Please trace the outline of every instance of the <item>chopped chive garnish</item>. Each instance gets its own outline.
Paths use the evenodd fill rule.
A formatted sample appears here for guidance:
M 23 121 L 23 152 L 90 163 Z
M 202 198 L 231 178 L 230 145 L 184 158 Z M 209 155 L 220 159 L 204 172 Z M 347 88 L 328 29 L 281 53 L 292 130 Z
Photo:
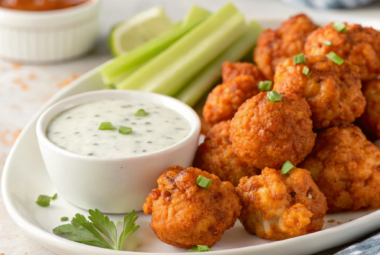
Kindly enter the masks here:
M 102 122 L 99 127 L 98 129 L 101 130 L 113 130 L 116 128 L 109 122 Z
M 332 26 L 336 31 L 344 33 L 346 32 L 346 27 L 344 23 L 342 22 L 335 22 Z
M 294 164 L 293 166 L 292 164 L 288 159 L 283 165 L 281 170 L 282 174 L 287 174 L 290 170 L 294 168 Z
M 271 92 L 267 92 L 267 100 L 272 103 L 279 101 L 282 101 L 282 97 L 281 94 L 280 94 L 276 91 L 269 91 Z
M 116 86 L 113 84 L 107 84 L 109 85 L 105 85 L 105 89 L 116 89 Z
M 207 246 L 203 245 L 199 245 L 195 246 L 190 249 L 189 248 L 189 252 L 203 252 L 212 251 L 212 249 Z
M 120 132 L 118 133 L 125 134 L 130 134 L 132 132 L 132 128 L 123 126 L 120 126 L 118 131 Z
M 302 72 L 304 74 L 308 76 L 308 78 L 311 74 L 312 73 L 307 66 L 304 66 Z
M 327 54 L 325 55 L 335 63 L 339 65 L 341 65 L 344 61 L 343 59 L 339 57 L 336 53 L 332 52 L 330 52 Z
M 271 81 L 260 81 L 257 85 L 260 90 L 264 92 L 270 91 L 272 88 L 273 82 Z
M 49 206 L 52 199 L 56 199 L 57 195 L 58 194 L 54 194 L 53 197 L 52 197 L 45 195 L 39 195 L 37 201 L 35 202 L 39 205 L 43 207 L 47 207 Z
M 69 220 L 69 218 L 67 217 L 61 217 L 61 222 L 64 222 Z
M 140 117 L 145 116 L 149 114 L 143 109 L 139 109 L 135 114 L 135 116 L 142 116 Z
M 293 58 L 294 65 L 300 64 L 302 63 L 306 63 L 306 60 L 304 54 L 298 54 L 300 55 L 295 55 Z
M 324 40 L 324 42 L 323 43 L 328 46 L 331 46 L 332 44 L 332 42 L 328 40 Z
M 212 180 L 200 175 L 199 175 L 196 181 L 196 184 L 201 187 L 205 189 L 208 189 L 212 182 Z

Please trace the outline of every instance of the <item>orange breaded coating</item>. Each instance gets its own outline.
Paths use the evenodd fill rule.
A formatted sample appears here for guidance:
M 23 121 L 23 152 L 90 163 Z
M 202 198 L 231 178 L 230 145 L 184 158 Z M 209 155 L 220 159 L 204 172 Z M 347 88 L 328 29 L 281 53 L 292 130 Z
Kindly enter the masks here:
M 252 176 L 258 174 L 261 170 L 249 166 L 238 158 L 233 151 L 231 142 L 229 138 L 230 134 L 230 121 L 223 121 L 213 126 L 205 140 L 198 148 L 193 166 L 202 169 L 216 175 L 223 181 L 230 181 L 234 186 L 238 185 L 240 179 L 245 176 Z
M 304 46 L 307 36 L 318 27 L 304 14 L 300 14 L 292 17 L 288 20 L 282 23 L 278 29 L 274 30 L 269 29 L 264 31 L 259 37 L 257 44 L 257 46 L 254 51 L 254 61 L 268 80 L 272 80 L 277 65 L 285 59 L 304 52 Z
M 312 152 L 299 166 L 309 170 L 314 180 L 327 199 L 329 212 L 333 212 L 349 210 L 357 210 L 365 208 L 378 208 L 380 205 L 380 151 L 374 144 L 367 140 L 365 136 L 359 128 L 353 125 L 343 127 L 335 127 L 327 129 L 317 135 L 316 143 Z
M 274 90 L 287 94 L 294 93 L 307 99 L 311 109 L 314 128 L 318 129 L 345 124 L 351 123 L 362 114 L 365 108 L 365 99 L 361 91 L 361 83 L 357 67 L 346 61 L 342 65 L 338 65 L 331 60 L 324 56 L 305 56 L 306 60 L 306 64 L 300 64 L 294 65 L 293 60 L 289 58 L 277 66 L 274 81 Z M 303 73 L 303 69 L 306 65 L 312 73 L 309 77 Z
M 242 210 L 239 219 L 247 231 L 251 234 L 256 234 L 258 237 L 270 240 L 281 240 L 311 233 L 322 229 L 324 223 L 323 219 L 327 210 L 326 198 L 312 179 L 308 170 L 298 168 L 294 168 L 288 173 L 284 175 L 280 170 L 265 168 L 261 175 L 242 178 L 237 188 L 237 192 L 242 204 Z
M 233 150 L 238 157 L 249 165 L 261 169 L 268 167 L 279 169 L 288 159 L 294 165 L 300 163 L 311 151 L 313 147 L 316 134 L 313 133 L 310 107 L 304 98 L 302 98 L 295 94 L 282 95 L 282 101 L 273 103 L 268 101 L 266 92 L 263 92 L 246 101 L 239 109 L 231 121 L 230 136 Z
M 373 140 L 380 139 L 380 80 L 373 80 L 363 84 L 363 93 L 366 99 L 367 104 L 364 112 L 362 116 L 358 120 L 358 124 L 362 131 L 366 134 L 367 138 Z
M 343 59 L 347 60 L 356 65 L 360 68 L 360 76 L 362 80 L 366 80 L 375 79 L 380 73 L 380 32 L 370 27 L 363 27 L 357 24 L 351 25 L 346 24 L 346 33 L 336 31 L 332 26 L 334 24 L 331 23 L 325 27 L 317 29 L 308 36 L 305 46 L 305 55 L 325 55 L 330 52 L 334 52 Z M 333 44 L 330 47 L 323 42 L 327 40 Z
M 212 125 L 222 121 L 231 119 L 240 106 L 248 99 L 259 93 L 260 91 L 257 86 L 259 80 L 258 80 L 251 76 L 239 76 L 225 83 L 216 86 L 208 96 L 205 105 L 203 109 L 203 116 L 206 122 Z
M 152 218 L 150 226 L 156 235 L 161 241 L 174 246 L 184 248 L 190 248 L 197 245 L 204 245 L 211 247 L 221 239 L 223 232 L 233 227 L 237 218 L 240 214 L 241 207 L 240 202 L 233 185 L 229 182 L 222 182 L 217 176 L 193 167 L 185 169 L 179 166 L 172 166 L 165 170 L 157 180 L 158 188 L 152 189 L 144 204 L 143 209 L 145 214 L 152 214 Z M 207 190 L 196 185 L 196 180 L 200 175 L 212 180 L 212 182 Z
M 257 80 L 257 81 L 264 80 L 266 80 L 264 76 L 261 72 L 258 67 L 251 63 L 240 62 L 234 63 L 232 63 L 227 61 L 223 63 L 222 68 L 222 73 L 223 83 L 227 82 L 237 77 L 242 76 L 251 76 Z

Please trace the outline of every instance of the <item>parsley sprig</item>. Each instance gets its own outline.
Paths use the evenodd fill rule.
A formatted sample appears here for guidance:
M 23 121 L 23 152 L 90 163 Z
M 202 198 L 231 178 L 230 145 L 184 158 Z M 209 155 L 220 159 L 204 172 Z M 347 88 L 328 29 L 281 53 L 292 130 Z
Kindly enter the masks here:
M 53 233 L 58 234 L 67 234 L 69 240 L 93 246 L 115 250 L 122 250 L 122 248 L 126 238 L 134 233 L 141 226 L 134 224 L 139 216 L 135 216 L 135 211 L 130 212 L 124 217 L 123 230 L 120 235 L 119 240 L 117 238 L 117 230 L 114 222 L 110 220 L 108 216 L 104 216 L 98 209 L 93 210 L 89 210 L 90 216 L 87 218 L 91 221 L 87 221 L 86 217 L 78 213 L 72 220 L 70 224 L 61 225 L 53 229 Z M 100 233 L 107 237 L 110 241 L 110 243 L 107 242 Z

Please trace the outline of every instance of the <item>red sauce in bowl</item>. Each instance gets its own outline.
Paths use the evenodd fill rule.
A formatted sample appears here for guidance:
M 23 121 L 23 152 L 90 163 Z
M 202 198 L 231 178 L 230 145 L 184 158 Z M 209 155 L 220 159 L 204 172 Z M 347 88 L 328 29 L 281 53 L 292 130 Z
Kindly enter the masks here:
M 0 0 L 0 7 L 2 7 L 12 9 L 28 11 L 45 11 L 61 9 L 67 8 L 81 4 L 88 1 L 89 0 Z

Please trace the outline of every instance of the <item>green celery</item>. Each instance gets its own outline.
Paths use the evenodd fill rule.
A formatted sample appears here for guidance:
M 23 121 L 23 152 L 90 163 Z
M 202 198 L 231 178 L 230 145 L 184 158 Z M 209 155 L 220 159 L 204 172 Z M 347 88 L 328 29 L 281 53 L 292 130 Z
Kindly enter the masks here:
M 135 49 L 117 57 L 111 61 L 101 69 L 101 72 L 103 80 L 106 84 L 113 83 L 121 78 L 127 72 L 147 62 L 159 54 L 203 21 L 204 20 L 199 20 L 183 27 L 179 24 L 175 25 L 172 29 L 140 46 Z
M 206 18 L 210 16 L 211 14 L 212 13 L 196 5 L 193 5 L 190 10 L 185 17 L 182 23 L 182 26 L 185 26 L 192 23 L 192 22 Z
M 122 89 L 131 89 L 154 92 L 171 96 L 176 94 L 192 77 L 200 71 L 211 61 L 227 48 L 239 37 L 243 34 L 246 28 L 245 19 L 243 15 L 239 12 L 233 4 L 228 3 L 216 13 L 206 19 L 203 23 L 187 34 L 168 49 L 158 56 L 150 61 L 123 81 L 118 87 Z
M 218 80 L 220 78 L 221 70 L 222 63 L 226 61 L 236 62 L 245 56 L 248 51 L 249 53 L 254 46 L 257 40 L 259 35 L 263 30 L 261 26 L 255 21 L 251 21 L 248 26 L 247 31 L 237 40 L 225 51 L 214 60 L 200 73 L 183 88 L 176 97 L 176 98 L 189 105 L 192 106 L 201 99 L 204 94 L 207 93 Z

